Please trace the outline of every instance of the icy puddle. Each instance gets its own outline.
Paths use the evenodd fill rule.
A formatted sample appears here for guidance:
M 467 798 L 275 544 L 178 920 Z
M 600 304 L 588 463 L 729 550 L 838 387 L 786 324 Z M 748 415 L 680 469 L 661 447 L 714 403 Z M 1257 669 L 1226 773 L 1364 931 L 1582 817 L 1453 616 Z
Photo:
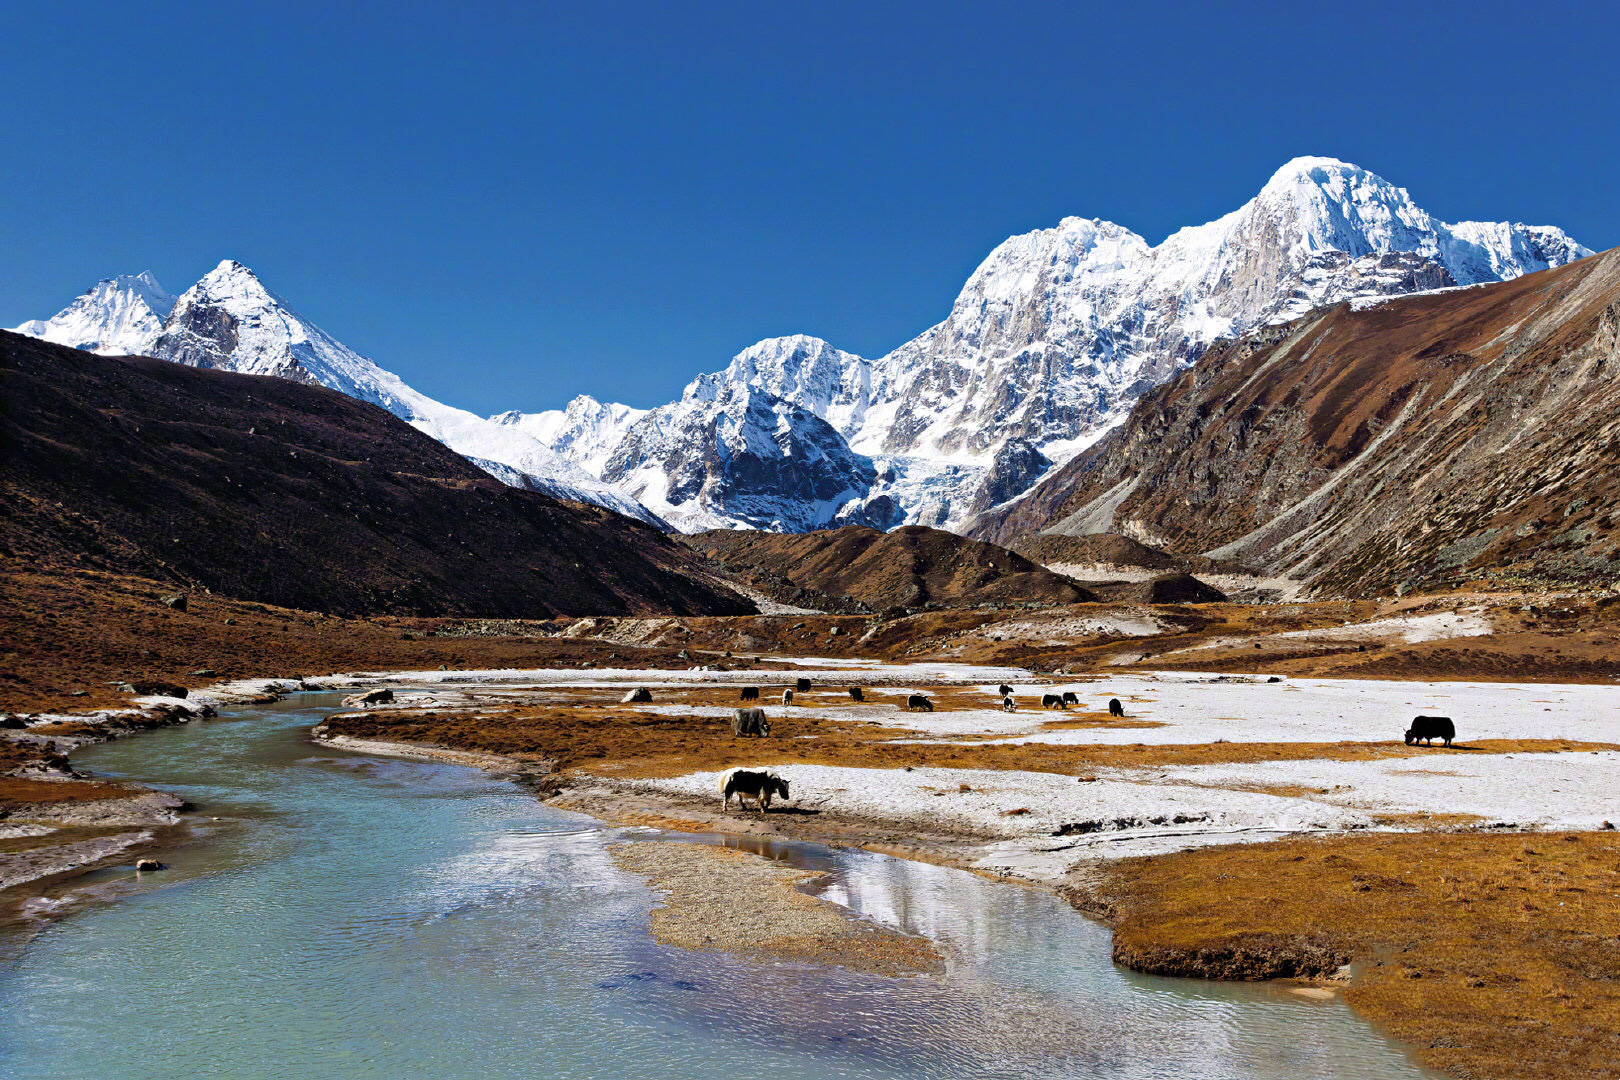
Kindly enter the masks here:
M 467 769 L 350 755 L 312 746 L 304 734 L 338 699 L 309 695 L 83 751 L 75 759 L 96 772 L 154 783 L 194 801 L 210 834 L 164 855 L 174 869 L 136 881 L 131 870 L 107 870 L 88 886 L 108 894 L 28 938 L 0 942 L 0 1076 L 24 1078 L 527 1076 L 563 1077 L 783 1075 L 797 1077 L 1407 1077 L 1424 1075 L 1334 999 L 1317 1001 L 1277 988 L 1134 977 L 1110 964 L 1108 934 L 1048 894 L 929 865 L 792 843 L 760 847 L 770 856 L 828 872 L 820 894 L 871 919 L 936 938 L 950 959 L 946 976 L 890 979 L 657 946 L 647 933 L 653 895 L 640 880 L 615 869 L 607 845 L 660 833 L 612 828 L 543 806 L 516 788 Z

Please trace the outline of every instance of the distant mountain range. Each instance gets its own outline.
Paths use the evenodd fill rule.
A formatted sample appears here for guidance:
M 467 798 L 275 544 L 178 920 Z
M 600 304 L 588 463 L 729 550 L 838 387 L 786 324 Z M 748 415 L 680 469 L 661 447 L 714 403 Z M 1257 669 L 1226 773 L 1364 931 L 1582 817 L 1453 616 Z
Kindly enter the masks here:
M 1298 158 L 1277 171 L 1252 201 L 1213 222 L 1180 230 L 1156 246 L 1116 223 L 1076 218 L 1004 241 L 973 273 L 944 321 L 882 357 L 869 360 L 805 335 L 766 339 L 742 351 L 722 370 L 695 378 L 677 401 L 646 411 L 580 396 L 562 410 L 480 417 L 433 400 L 301 318 L 237 262 L 225 262 L 176 299 L 147 274 L 107 279 L 50 319 L 24 323 L 19 332 L 104 353 L 142 353 L 196 366 L 274 375 L 325 385 L 388 409 L 510 484 L 595 503 L 686 531 L 742 527 L 792 532 L 853 523 L 886 529 L 910 522 L 957 529 L 1013 500 L 1124 421 L 1140 397 L 1197 361 L 1213 344 L 1350 298 L 1390 296 L 1514 278 L 1592 254 L 1557 228 L 1503 223 L 1443 223 L 1416 205 L 1406 191 L 1357 166 L 1327 158 Z

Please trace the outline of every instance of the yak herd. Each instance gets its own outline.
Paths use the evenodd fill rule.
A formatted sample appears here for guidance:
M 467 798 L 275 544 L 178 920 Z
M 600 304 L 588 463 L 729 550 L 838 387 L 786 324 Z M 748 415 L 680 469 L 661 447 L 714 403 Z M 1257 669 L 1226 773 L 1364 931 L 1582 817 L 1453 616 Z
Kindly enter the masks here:
M 741 808 L 745 797 L 753 800 L 762 814 L 767 810 L 773 797 L 788 798 L 789 782 L 772 771 L 734 768 L 724 771 L 720 780 L 723 807 L 728 808 L 731 798 L 735 795 Z M 1434 739 L 1441 739 L 1445 747 L 1450 747 L 1455 737 L 1455 726 L 1448 716 L 1416 716 L 1404 734 L 1406 745 L 1432 745 Z M 755 705 L 735 709 L 732 721 L 733 736 L 770 738 L 771 724 L 765 709 Z M 1072 691 L 1042 693 L 1042 708 L 1063 710 L 1072 705 L 1081 705 L 1078 695 Z M 903 707 L 910 712 L 934 712 L 934 703 L 925 694 L 909 693 Z M 793 706 L 796 694 L 812 689 L 811 679 L 796 678 L 794 687 L 781 690 L 781 701 L 784 706 Z M 1001 710 L 1009 712 L 1016 711 L 1017 704 L 1012 685 L 1002 684 L 997 687 Z M 636 687 L 622 696 L 621 704 L 650 703 L 653 695 L 646 687 Z M 739 698 L 744 702 L 758 702 L 762 693 L 759 686 L 743 686 Z M 1108 707 L 1110 717 L 1125 717 L 1124 706 L 1118 698 L 1109 698 Z M 851 702 L 863 704 L 866 700 L 863 687 L 851 686 L 846 691 Z

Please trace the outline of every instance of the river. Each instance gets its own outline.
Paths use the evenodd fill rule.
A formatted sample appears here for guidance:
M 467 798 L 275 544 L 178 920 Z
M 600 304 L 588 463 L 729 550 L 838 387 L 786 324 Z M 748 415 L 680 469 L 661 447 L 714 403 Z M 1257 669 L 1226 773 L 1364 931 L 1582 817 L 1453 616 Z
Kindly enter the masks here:
M 822 894 L 879 921 L 937 938 L 952 961 L 947 976 L 889 979 L 661 947 L 647 933 L 653 892 L 610 860 L 609 843 L 662 835 L 550 809 L 519 789 L 469 769 L 348 754 L 311 743 L 306 730 L 336 706 L 337 695 L 304 694 L 275 705 L 228 710 L 219 718 L 84 749 L 74 761 L 98 775 L 136 780 L 180 794 L 195 804 L 196 837 L 161 853 L 172 869 L 138 877 L 127 867 L 100 871 L 76 884 L 92 896 L 30 936 L 0 943 L 0 1076 L 36 1080 L 193 1077 L 670 1077 L 684 1080 L 759 1075 L 817 1078 L 1071 1077 L 1145 1078 L 1418 1077 L 1426 1075 L 1336 1000 L 1306 1000 L 1282 988 L 1138 977 L 1110 963 L 1108 933 L 1049 894 L 931 865 L 798 843 L 769 845 L 770 856 L 829 872 Z

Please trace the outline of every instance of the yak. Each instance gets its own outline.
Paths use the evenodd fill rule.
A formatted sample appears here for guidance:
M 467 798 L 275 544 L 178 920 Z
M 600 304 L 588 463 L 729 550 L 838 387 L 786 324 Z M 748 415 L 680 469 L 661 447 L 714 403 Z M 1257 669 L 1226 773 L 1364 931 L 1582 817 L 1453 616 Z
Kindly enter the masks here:
M 1111 698 L 1109 702 L 1109 712 L 1111 716 L 1118 717 L 1122 717 L 1125 715 L 1122 703 L 1116 698 Z
M 998 694 L 1003 697 L 1005 697 L 1013 694 L 1013 689 L 1010 685 L 1002 684 L 998 688 Z
M 757 707 L 736 709 L 732 724 L 734 736 L 749 736 L 770 737 L 770 722 L 764 709 Z
M 849 688 L 848 693 L 850 698 L 853 702 L 860 703 L 864 702 L 864 696 L 863 689 L 857 686 Z
M 799 692 L 808 692 L 811 688 L 811 681 L 809 678 L 797 678 L 794 689 Z
M 730 798 L 735 794 L 741 807 L 745 798 L 755 798 L 760 813 L 765 814 L 773 797 L 789 798 L 789 782 L 773 771 L 738 768 L 731 768 L 720 775 L 719 782 L 723 809 L 729 809 Z
M 1448 717 L 1419 715 L 1414 718 L 1409 728 L 1404 734 L 1405 744 L 1416 745 L 1420 740 L 1432 746 L 1432 738 L 1442 738 L 1446 747 L 1450 747 L 1455 736 L 1454 722 Z
M 620 703 L 644 703 L 651 702 L 652 698 L 649 690 L 644 687 L 638 687 L 625 694 L 622 698 Z
M 1042 696 L 1041 704 L 1043 708 L 1050 708 L 1065 709 L 1066 705 L 1059 694 L 1051 693 L 1047 693 Z
M 1076 692 L 1062 692 L 1062 699 L 1065 705 L 1072 704 L 1078 706 L 1080 703 Z
M 794 700 L 794 691 L 791 689 L 783 689 L 782 694 L 781 701 L 784 706 L 792 705 Z
M 741 689 L 740 700 L 745 701 L 755 701 L 759 700 L 760 694 L 760 689 L 756 686 L 746 686 Z
M 925 711 L 930 712 L 934 711 L 934 707 L 931 701 L 925 696 L 921 694 L 910 694 L 907 700 L 907 710 L 912 712 L 919 711 Z
M 1015 699 L 1010 695 L 1003 697 L 1001 707 L 1003 712 L 1012 712 L 1016 711 L 1016 704 Z

